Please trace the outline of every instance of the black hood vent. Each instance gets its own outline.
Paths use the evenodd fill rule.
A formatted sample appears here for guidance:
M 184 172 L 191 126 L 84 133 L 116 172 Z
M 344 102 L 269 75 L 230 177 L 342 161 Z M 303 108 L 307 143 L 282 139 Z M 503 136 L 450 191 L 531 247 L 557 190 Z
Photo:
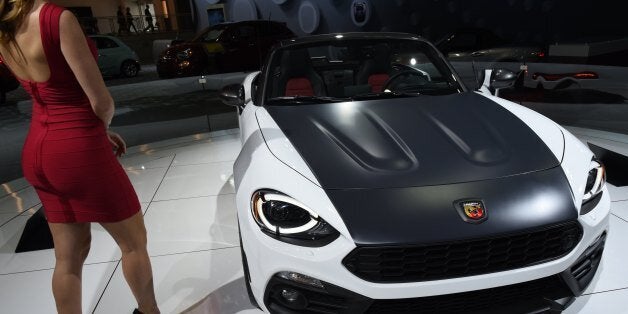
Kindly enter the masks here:
M 474 93 L 466 93 L 444 96 L 421 96 L 407 98 L 290 106 L 268 106 L 267 110 L 307 163 L 324 189 L 362 189 L 427 186 L 492 179 L 547 169 L 557 166 L 559 162 L 542 140 L 524 123 L 514 115 L 493 101 Z

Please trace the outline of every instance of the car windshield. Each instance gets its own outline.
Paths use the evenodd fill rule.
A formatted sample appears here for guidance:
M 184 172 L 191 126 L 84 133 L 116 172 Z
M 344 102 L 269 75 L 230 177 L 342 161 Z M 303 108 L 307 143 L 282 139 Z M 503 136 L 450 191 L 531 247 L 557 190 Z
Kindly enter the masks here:
M 400 97 L 411 97 L 423 95 L 443 95 L 462 92 L 464 89 L 446 63 L 430 45 L 420 40 L 385 38 L 387 39 L 349 39 L 291 45 L 277 50 L 269 62 L 265 96 L 267 104 L 276 105 L 303 103 L 307 104 L 328 102 Z
M 197 42 L 201 41 L 206 42 L 213 41 L 217 40 L 220 35 L 224 32 L 225 28 L 221 26 L 214 26 L 214 27 L 207 29 L 203 31 L 193 39 L 192 40 L 193 42 Z

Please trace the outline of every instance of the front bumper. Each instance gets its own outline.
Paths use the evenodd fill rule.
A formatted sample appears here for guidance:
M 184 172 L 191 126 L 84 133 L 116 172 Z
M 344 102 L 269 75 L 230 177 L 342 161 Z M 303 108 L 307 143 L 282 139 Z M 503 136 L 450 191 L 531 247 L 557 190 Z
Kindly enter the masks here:
M 265 292 L 264 303 L 267 309 L 272 313 L 396 313 L 529 313 L 543 311 L 562 311 L 588 286 L 597 270 L 602 256 L 606 235 L 604 233 L 570 268 L 558 274 L 539 279 L 511 285 L 474 291 L 427 297 L 377 300 L 368 298 L 331 284 L 324 282 L 324 288 L 315 287 L 274 276 L 270 281 Z
M 281 293 L 284 288 L 301 289 L 312 298 L 320 297 L 322 301 L 307 302 L 314 304 L 345 304 L 346 307 L 328 308 L 329 313 L 371 313 L 374 309 L 393 308 L 398 313 L 414 311 L 425 302 L 441 303 L 439 298 L 460 300 L 465 304 L 469 302 L 469 295 L 479 298 L 491 298 L 486 295 L 500 295 L 505 290 L 504 298 L 511 313 L 515 300 L 529 298 L 508 294 L 509 290 L 521 291 L 527 286 L 541 301 L 537 302 L 525 302 L 513 312 L 529 312 L 528 305 L 537 308 L 561 308 L 568 305 L 570 299 L 581 294 L 590 282 L 596 272 L 604 245 L 605 235 L 608 230 L 610 199 L 606 191 L 601 201 L 594 210 L 578 219 L 583 229 L 582 239 L 573 250 L 563 257 L 545 263 L 517 269 L 473 276 L 441 280 L 405 283 L 375 283 L 359 279 L 342 265 L 342 260 L 356 247 L 352 240 L 342 236 L 329 245 L 319 248 L 307 248 L 286 244 L 273 239 L 262 233 L 254 222 L 244 215 L 240 215 L 242 230 L 243 247 L 247 257 L 251 291 L 256 301 L 263 309 L 272 313 L 309 313 L 304 309 L 296 310 L 281 304 Z M 295 272 L 323 281 L 326 289 L 321 290 L 276 278 L 276 274 L 283 271 Z M 547 293 L 537 290 L 541 287 L 553 286 Z M 557 302 L 546 302 L 543 298 L 561 301 Z M 494 300 L 489 304 L 500 304 Z

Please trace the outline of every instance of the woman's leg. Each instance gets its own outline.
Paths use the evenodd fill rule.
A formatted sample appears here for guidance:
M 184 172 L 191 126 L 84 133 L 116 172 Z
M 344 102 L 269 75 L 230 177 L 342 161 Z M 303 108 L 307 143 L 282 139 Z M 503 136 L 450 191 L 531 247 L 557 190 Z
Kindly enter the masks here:
M 153 284 L 152 270 L 146 246 L 147 242 L 146 233 L 142 213 L 140 212 L 125 220 L 114 223 L 101 223 L 102 226 L 110 233 L 121 249 L 122 255 L 122 265 L 124 276 L 138 303 L 139 310 L 143 313 L 159 313 L 155 296 Z
M 53 237 L 56 261 L 52 282 L 52 288 L 58 313 L 65 314 L 82 313 L 81 302 L 81 287 L 82 266 L 89 252 L 91 240 L 90 223 L 48 223 Z

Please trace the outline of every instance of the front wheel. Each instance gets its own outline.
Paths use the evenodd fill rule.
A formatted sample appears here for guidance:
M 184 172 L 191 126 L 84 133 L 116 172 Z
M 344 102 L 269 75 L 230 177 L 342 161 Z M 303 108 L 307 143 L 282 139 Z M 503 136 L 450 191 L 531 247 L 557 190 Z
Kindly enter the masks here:
M 131 60 L 124 61 L 121 67 L 121 74 L 126 77 L 136 77 L 139 71 L 139 66 L 136 62 Z

